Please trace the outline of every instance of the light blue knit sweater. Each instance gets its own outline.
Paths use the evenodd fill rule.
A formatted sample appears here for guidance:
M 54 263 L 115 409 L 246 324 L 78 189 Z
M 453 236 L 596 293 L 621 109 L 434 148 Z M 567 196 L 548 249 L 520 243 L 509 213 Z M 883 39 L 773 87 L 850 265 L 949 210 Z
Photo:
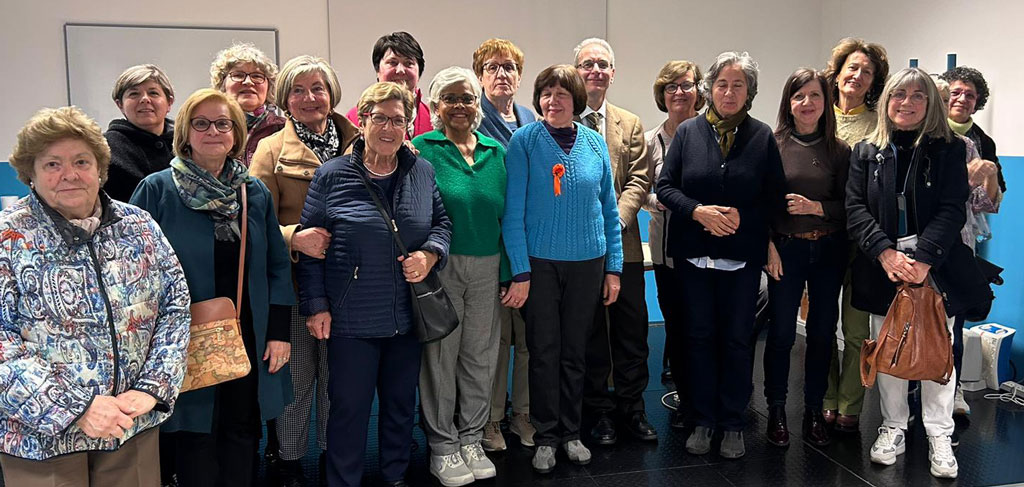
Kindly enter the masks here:
M 607 146 L 599 134 L 577 123 L 576 142 L 568 155 L 559 147 L 542 122 L 533 122 L 514 132 L 509 144 L 506 160 L 507 178 L 506 204 L 502 227 L 503 237 L 513 276 L 530 271 L 529 257 L 560 261 L 583 261 L 605 256 L 605 271 L 620 272 L 622 267 L 621 232 Z M 552 168 L 560 162 L 566 169 L 561 179 L 561 196 L 555 196 Z

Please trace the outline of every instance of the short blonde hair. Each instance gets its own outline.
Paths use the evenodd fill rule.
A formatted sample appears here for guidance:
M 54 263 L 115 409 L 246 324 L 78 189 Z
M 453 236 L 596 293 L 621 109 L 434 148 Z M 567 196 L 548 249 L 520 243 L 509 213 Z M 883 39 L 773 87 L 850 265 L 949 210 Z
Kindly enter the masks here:
M 166 74 L 158 67 L 152 64 L 142 64 L 127 68 L 118 78 L 115 82 L 111 95 L 114 102 L 117 103 L 121 101 L 123 96 L 126 91 L 147 81 L 152 80 L 156 82 L 161 88 L 169 101 L 173 101 L 174 97 L 174 90 Z
M 433 129 L 444 130 L 443 122 L 437 112 L 442 92 L 449 87 L 463 82 L 469 84 L 471 92 L 477 99 L 474 119 L 470 123 L 470 131 L 478 130 L 484 116 L 481 101 L 482 89 L 478 80 L 470 70 L 456 66 L 452 66 L 439 71 L 430 83 L 428 101 Z
M 413 95 L 404 85 L 393 82 L 378 82 L 365 89 L 358 100 L 357 107 L 358 116 L 361 126 L 366 117 L 364 114 L 369 113 L 375 105 L 392 100 L 397 100 L 401 101 L 403 105 L 405 118 L 411 120 L 415 107 L 415 99 Z
M 230 71 L 236 66 L 247 63 L 253 63 L 267 78 L 267 102 L 275 104 L 275 89 L 278 73 L 278 69 L 276 65 L 266 54 L 251 43 L 236 43 L 218 53 L 210 67 L 211 87 L 221 91 L 225 91 L 225 82 Z
M 296 78 L 302 75 L 314 72 L 319 73 L 324 79 L 330 100 L 330 105 L 332 109 L 339 103 L 342 92 L 339 80 L 335 71 L 325 59 L 308 55 L 300 55 L 286 62 L 282 68 L 280 74 L 281 81 L 277 88 L 277 106 L 288 113 L 288 96 L 293 87 Z
M 220 91 L 209 88 L 204 88 L 198 90 L 188 97 L 180 108 L 175 120 L 174 129 L 173 146 L 175 155 L 182 159 L 191 159 L 191 148 L 189 142 L 189 134 L 192 116 L 196 108 L 203 103 L 210 101 L 223 103 L 228 107 L 230 119 L 233 123 L 232 131 L 234 138 L 233 144 L 228 156 L 235 158 L 241 158 L 244 153 L 247 131 L 246 120 L 243 110 L 233 98 Z
M 694 77 L 694 84 L 695 88 L 699 86 L 703 77 L 699 67 L 694 63 L 684 60 L 668 61 L 660 70 L 653 86 L 654 98 L 657 106 L 660 111 L 665 112 L 669 111 L 664 101 L 664 90 L 667 85 L 673 83 L 675 79 L 684 76 L 687 72 L 692 72 Z M 703 108 L 705 101 L 704 97 L 699 95 L 699 88 L 695 92 L 696 101 L 694 109 L 698 111 Z
M 98 124 L 77 107 L 70 106 L 58 108 L 45 108 L 37 112 L 18 132 L 14 149 L 9 159 L 10 165 L 15 169 L 18 179 L 25 184 L 29 185 L 35 173 L 34 165 L 36 157 L 53 143 L 63 139 L 75 139 L 83 141 L 94 155 L 101 183 L 106 180 L 111 156 L 108 144 Z
M 492 38 L 483 42 L 473 54 L 473 70 L 477 77 L 482 77 L 483 73 L 483 65 L 485 61 L 495 56 L 504 55 L 511 57 L 516 64 L 518 72 L 521 74 L 524 66 L 524 54 L 515 44 L 508 40 L 497 38 Z
M 953 134 L 947 122 L 946 110 L 935 84 L 927 73 L 918 68 L 904 68 L 890 77 L 886 82 L 882 91 L 877 112 L 878 116 L 878 123 L 874 133 L 869 136 L 867 141 L 879 148 L 885 148 L 890 144 L 892 132 L 896 128 L 888 114 L 888 106 L 893 92 L 899 89 L 905 89 L 911 85 L 919 85 L 927 96 L 925 116 L 919 129 L 920 133 L 914 142 L 915 146 L 919 144 L 925 136 L 934 139 L 952 140 Z

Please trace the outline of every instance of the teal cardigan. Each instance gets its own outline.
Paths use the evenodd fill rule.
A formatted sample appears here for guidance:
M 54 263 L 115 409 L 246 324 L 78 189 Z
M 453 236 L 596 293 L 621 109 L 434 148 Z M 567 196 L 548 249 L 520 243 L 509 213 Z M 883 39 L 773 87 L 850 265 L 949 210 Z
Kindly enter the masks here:
M 248 203 L 248 236 L 247 251 L 248 287 L 255 334 L 260 411 L 264 420 L 276 418 L 294 398 L 288 366 L 273 375 L 269 374 L 268 365 L 261 359 L 265 351 L 269 304 L 294 305 L 295 299 L 291 275 L 291 264 L 274 210 L 271 196 L 265 185 L 257 178 L 251 177 L 247 183 Z M 214 225 L 208 214 L 187 208 L 181 200 L 172 179 L 171 168 L 147 176 L 134 191 L 130 203 L 148 211 L 159 225 L 179 258 L 193 303 L 215 297 L 215 282 L 209 271 L 214 267 Z M 208 387 L 183 393 L 179 396 L 172 415 L 161 427 L 166 432 L 183 431 L 206 433 L 211 431 L 216 388 Z

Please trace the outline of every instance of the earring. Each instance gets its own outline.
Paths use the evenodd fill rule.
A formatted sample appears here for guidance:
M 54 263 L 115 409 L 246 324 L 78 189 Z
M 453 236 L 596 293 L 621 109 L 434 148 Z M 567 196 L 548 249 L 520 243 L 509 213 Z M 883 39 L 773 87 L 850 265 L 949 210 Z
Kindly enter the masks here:
M 31 181 L 30 179 L 29 185 L 30 189 L 34 189 L 34 181 Z

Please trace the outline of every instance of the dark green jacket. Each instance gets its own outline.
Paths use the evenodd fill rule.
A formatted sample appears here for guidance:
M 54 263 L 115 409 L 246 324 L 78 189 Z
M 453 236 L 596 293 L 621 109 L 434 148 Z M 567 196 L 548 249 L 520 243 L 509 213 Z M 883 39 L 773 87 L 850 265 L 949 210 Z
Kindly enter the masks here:
M 247 248 L 248 290 L 256 340 L 259 381 L 259 396 L 260 410 L 264 420 L 276 418 L 293 398 L 292 384 L 287 366 L 273 375 L 269 374 L 267 363 L 261 360 L 265 351 L 269 304 L 294 305 L 295 299 L 291 276 L 291 265 L 268 190 L 258 178 L 251 178 L 247 184 L 248 202 L 248 239 Z M 170 168 L 144 178 L 129 202 L 149 212 L 158 223 L 177 254 L 185 274 L 192 302 L 215 298 L 215 280 L 209 271 L 214 268 L 214 225 L 208 214 L 188 209 L 181 200 L 172 179 Z M 209 387 L 184 393 L 179 396 L 172 416 L 162 426 L 163 431 L 185 431 L 207 433 L 211 431 L 215 388 Z

